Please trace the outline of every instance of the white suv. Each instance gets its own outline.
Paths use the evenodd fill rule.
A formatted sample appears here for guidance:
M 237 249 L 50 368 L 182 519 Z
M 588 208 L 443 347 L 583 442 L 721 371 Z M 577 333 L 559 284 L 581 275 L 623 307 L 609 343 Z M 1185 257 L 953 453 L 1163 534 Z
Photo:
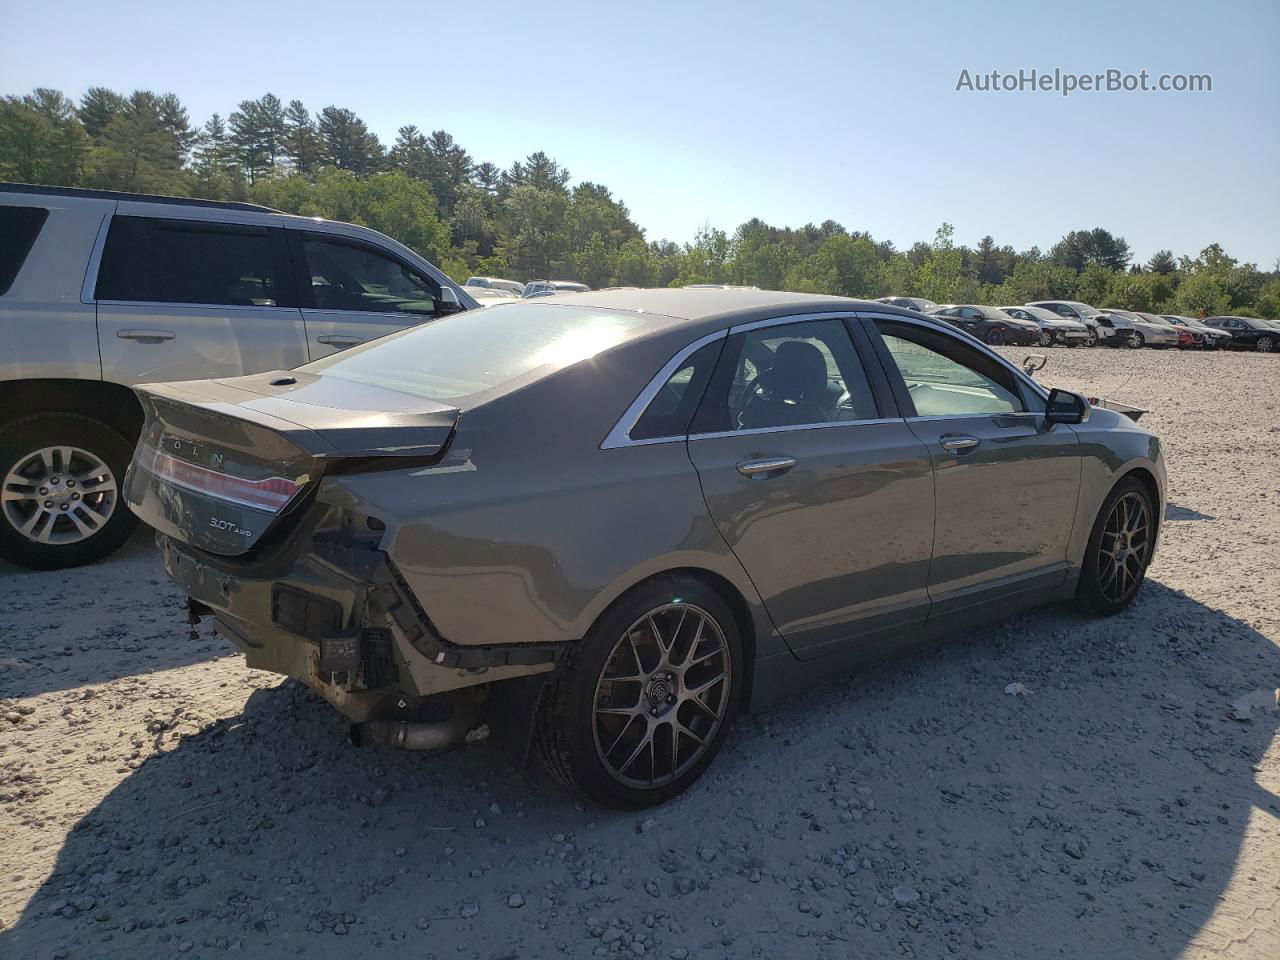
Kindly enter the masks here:
M 290 216 L 257 205 L 0 183 L 0 557 L 25 566 L 50 569 L 91 562 L 114 550 L 126 539 L 135 521 L 118 493 L 143 417 L 131 387 L 136 383 L 233 376 L 289 368 L 443 314 L 478 306 L 464 290 L 411 250 L 374 230 L 343 223 Z

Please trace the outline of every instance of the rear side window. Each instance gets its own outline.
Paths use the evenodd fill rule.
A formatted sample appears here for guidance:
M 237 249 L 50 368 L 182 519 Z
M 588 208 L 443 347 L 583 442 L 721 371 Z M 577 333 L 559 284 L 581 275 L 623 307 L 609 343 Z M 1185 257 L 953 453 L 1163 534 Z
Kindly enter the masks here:
M 9 291 L 48 215 L 48 211 L 44 208 L 19 206 L 0 206 L 0 297 Z
M 114 217 L 101 258 L 95 297 L 102 300 L 203 304 L 219 306 L 252 306 L 265 307 L 291 305 L 282 251 L 273 241 L 268 228 L 245 225 L 131 217 Z
M 669 437 L 683 437 L 702 397 L 724 343 L 721 338 L 694 351 L 666 381 L 628 435 L 633 441 Z

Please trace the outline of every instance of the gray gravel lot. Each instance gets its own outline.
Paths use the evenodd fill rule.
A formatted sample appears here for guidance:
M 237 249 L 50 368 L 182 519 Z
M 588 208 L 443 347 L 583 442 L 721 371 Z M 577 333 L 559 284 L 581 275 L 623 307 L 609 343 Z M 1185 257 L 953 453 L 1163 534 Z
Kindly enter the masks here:
M 1280 958 L 1280 717 L 1272 708 L 1280 671 L 1280 356 L 1054 349 L 1040 380 L 1150 406 L 1149 424 L 1164 437 L 1170 475 L 1169 517 L 1148 582 L 1129 612 L 1102 622 L 1059 606 L 957 639 L 937 651 L 873 668 L 738 722 L 713 770 L 688 794 L 648 814 L 624 815 L 579 806 L 536 769 L 518 773 L 493 749 L 479 746 L 436 758 L 348 748 L 342 718 L 300 686 L 246 670 L 225 642 L 205 631 L 191 640 L 178 593 L 166 582 L 145 535 L 104 565 L 53 574 L 0 567 L 0 956 L 17 958 L 212 957 L 231 951 L 258 957 L 950 957 Z

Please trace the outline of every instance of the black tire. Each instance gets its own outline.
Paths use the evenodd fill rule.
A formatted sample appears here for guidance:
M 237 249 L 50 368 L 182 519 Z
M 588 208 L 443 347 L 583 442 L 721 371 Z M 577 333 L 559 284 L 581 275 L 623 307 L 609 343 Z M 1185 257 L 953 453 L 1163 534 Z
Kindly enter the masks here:
M 34 415 L 16 420 L 0 428 L 0 485 L 38 451 L 52 447 L 74 448 L 94 457 L 109 470 L 114 483 L 113 504 L 101 514 L 94 512 L 86 523 L 99 523 L 95 531 L 71 542 L 41 542 L 21 533 L 17 526 L 38 507 L 8 502 L 0 505 L 0 557 L 24 567 L 47 570 L 67 568 L 97 561 L 119 548 L 131 534 L 137 521 L 122 498 L 124 477 L 132 455 L 132 445 L 115 430 L 91 418 L 76 414 L 58 413 Z M 43 530 L 46 522 L 55 529 L 50 539 L 63 536 L 62 532 L 72 520 L 45 518 L 35 529 Z M 105 505 L 107 492 L 94 493 L 82 484 L 84 508 L 92 501 Z M 74 472 L 76 463 L 64 465 L 64 469 Z M 67 501 L 73 495 L 63 486 Z M 74 495 L 78 504 L 82 500 L 78 491 Z M 58 477 L 60 483 L 66 484 L 66 478 Z
M 1141 349 L 1145 344 L 1145 338 L 1141 332 L 1134 330 L 1131 334 L 1126 344 L 1130 349 Z
M 986 343 L 993 346 L 997 346 L 1005 344 L 1006 338 L 1004 331 L 997 328 L 988 331 L 985 338 Z
M 1275 351 L 1276 347 L 1276 342 L 1274 338 L 1267 336 L 1262 336 L 1256 341 L 1255 346 L 1256 352 L 1270 353 Z
M 1095 328 L 1089 326 L 1088 331 L 1088 337 L 1084 343 L 1085 346 L 1090 347 L 1095 347 L 1099 346 L 1099 336 Z
M 1093 526 L 1087 546 L 1076 594 L 1077 603 L 1087 612 L 1099 616 L 1111 616 L 1127 608 L 1142 585 L 1151 558 L 1158 521 L 1153 500 L 1147 487 L 1135 478 L 1129 477 L 1120 481 L 1105 499 Z M 1118 505 L 1124 502 L 1132 503 L 1136 497 L 1145 510 L 1147 527 L 1141 554 L 1120 559 L 1108 549 L 1104 558 L 1104 549 L 1121 543 L 1107 532 Z M 1116 573 L 1122 563 L 1126 564 L 1124 573 Z M 1104 560 L 1108 561 L 1115 569 L 1109 570 Z M 1116 580 L 1126 576 L 1129 580 Z
M 1042 331 L 1038 343 L 1039 346 L 1045 348 L 1051 347 L 1055 344 L 1052 335 L 1047 331 Z
M 584 639 L 569 652 L 543 696 L 536 728 L 537 750 L 546 768 L 563 783 L 600 805 L 637 810 L 664 802 L 685 790 L 701 775 L 720 750 L 741 691 L 744 674 L 743 647 L 733 615 L 718 593 L 703 581 L 691 576 L 674 574 L 650 580 L 616 601 L 593 625 Z M 724 669 L 727 683 L 721 685 L 714 709 L 722 716 L 713 726 L 701 727 L 707 739 L 701 746 L 693 746 L 682 770 L 675 769 L 681 751 L 679 735 L 672 730 L 675 746 L 668 781 L 650 787 L 622 782 L 633 765 L 623 760 L 620 772 L 609 769 L 610 751 L 599 746 L 598 687 L 609 680 L 604 673 L 618 662 L 614 658 L 624 639 L 634 635 L 651 611 L 673 623 L 682 606 L 712 620 L 720 633 L 713 638 L 705 636 L 698 648 L 704 655 L 712 638 L 728 663 Z M 660 725 L 646 717 L 620 718 L 608 733 L 616 749 L 637 719 L 643 719 L 648 731 Z M 634 683 L 640 712 L 648 712 L 653 700 L 653 681 Z M 651 775 L 658 765 L 656 736 L 649 749 Z M 641 734 L 613 755 L 621 756 L 646 737 Z M 673 708 L 664 716 L 679 719 L 687 701 Z M 646 672 L 640 656 L 634 654 L 640 675 Z M 672 656 L 681 645 L 679 635 L 672 642 Z M 694 658 L 692 642 L 685 658 Z M 694 710 L 685 717 L 707 715 Z M 697 670 L 701 665 L 695 663 L 685 671 Z

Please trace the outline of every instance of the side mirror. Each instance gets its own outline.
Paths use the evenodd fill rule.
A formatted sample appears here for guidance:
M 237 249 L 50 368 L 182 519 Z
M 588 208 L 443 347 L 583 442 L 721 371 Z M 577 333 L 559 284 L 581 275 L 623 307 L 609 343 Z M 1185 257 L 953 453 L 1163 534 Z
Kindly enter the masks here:
M 1085 397 L 1080 394 L 1054 387 L 1048 396 L 1045 418 L 1047 423 L 1078 424 L 1086 422 L 1089 418 L 1091 409 Z
M 1047 356 L 1039 354 L 1030 354 L 1023 359 L 1022 364 L 1022 370 L 1029 378 L 1037 371 L 1044 368 L 1047 364 Z

